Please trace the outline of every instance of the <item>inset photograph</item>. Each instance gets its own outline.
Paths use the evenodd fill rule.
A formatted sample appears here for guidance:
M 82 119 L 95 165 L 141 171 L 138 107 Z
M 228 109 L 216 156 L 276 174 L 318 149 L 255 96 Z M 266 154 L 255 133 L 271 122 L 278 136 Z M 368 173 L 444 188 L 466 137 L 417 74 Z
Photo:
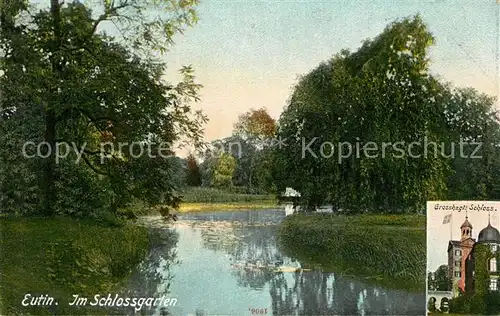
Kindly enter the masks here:
M 500 268 L 500 225 L 498 213 L 500 202 L 492 201 L 444 201 L 444 202 L 427 202 L 427 310 L 429 315 L 440 313 L 496 315 L 500 312 L 499 272 Z

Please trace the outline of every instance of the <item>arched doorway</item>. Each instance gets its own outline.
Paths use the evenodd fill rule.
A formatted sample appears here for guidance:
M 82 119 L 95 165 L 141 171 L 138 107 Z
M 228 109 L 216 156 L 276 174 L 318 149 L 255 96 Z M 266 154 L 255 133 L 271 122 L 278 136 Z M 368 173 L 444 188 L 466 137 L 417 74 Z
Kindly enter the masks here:
M 428 311 L 432 312 L 436 311 L 436 298 L 434 297 L 430 297 L 427 303 L 427 305 Z
M 440 307 L 440 311 L 443 313 L 448 313 L 449 311 L 449 299 L 447 297 L 443 297 L 441 300 Z

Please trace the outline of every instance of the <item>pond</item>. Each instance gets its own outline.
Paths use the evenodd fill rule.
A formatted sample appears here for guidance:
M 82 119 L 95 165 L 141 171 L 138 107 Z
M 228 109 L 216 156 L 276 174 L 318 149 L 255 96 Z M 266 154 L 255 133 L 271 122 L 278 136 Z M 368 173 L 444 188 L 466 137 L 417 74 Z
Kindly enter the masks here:
M 276 238 L 277 227 L 285 217 L 285 210 L 240 211 L 182 214 L 176 223 L 164 223 L 160 217 L 143 218 L 144 223 L 152 230 L 159 230 L 165 239 L 153 247 L 144 263 L 136 269 L 124 291 L 126 295 L 146 297 L 168 297 L 172 302 L 166 307 L 142 311 L 148 314 L 164 315 L 420 315 L 425 314 L 425 294 L 384 288 L 365 283 L 361 280 L 311 267 L 302 266 L 300 262 L 283 254 L 280 250 Z

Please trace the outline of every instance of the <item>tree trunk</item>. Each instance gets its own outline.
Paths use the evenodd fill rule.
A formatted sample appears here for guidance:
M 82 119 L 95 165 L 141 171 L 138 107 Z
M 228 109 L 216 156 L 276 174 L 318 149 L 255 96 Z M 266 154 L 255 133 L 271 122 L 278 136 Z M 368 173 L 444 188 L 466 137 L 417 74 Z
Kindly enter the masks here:
M 43 215 L 50 216 L 54 214 L 55 190 L 55 183 L 54 170 L 55 165 L 54 160 L 53 151 L 55 147 L 56 121 L 55 116 L 53 110 L 47 110 L 45 124 L 45 134 L 44 136 L 45 140 L 49 145 L 49 149 L 51 153 L 47 159 L 46 157 L 45 165 L 43 181 L 43 192 L 44 196 L 43 203 Z
M 55 158 L 54 154 L 56 139 L 56 127 L 57 121 L 55 111 L 52 104 L 48 104 L 45 115 L 45 128 L 44 141 L 48 144 L 50 153 L 46 159 L 45 164 L 43 182 L 43 214 L 47 216 L 54 215 L 54 202 L 56 201 L 55 182 Z M 60 5 L 58 0 L 51 0 L 51 12 L 54 35 L 54 41 L 52 49 L 52 67 L 57 79 L 61 78 L 62 72 L 60 48 L 61 48 L 61 28 Z M 56 104 L 59 100 L 58 96 L 59 88 L 59 83 L 53 92 L 53 97 L 50 101 Z

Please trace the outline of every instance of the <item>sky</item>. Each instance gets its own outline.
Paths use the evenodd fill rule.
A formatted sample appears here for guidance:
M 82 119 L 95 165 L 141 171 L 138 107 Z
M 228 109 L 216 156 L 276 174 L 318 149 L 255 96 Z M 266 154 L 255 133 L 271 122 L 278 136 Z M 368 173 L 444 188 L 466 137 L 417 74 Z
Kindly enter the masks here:
M 229 136 L 239 115 L 252 108 L 266 107 L 274 118 L 279 118 L 298 76 L 306 73 L 344 48 L 354 51 L 361 46 L 362 40 L 375 37 L 392 21 L 420 13 L 437 41 L 430 51 L 432 73 L 457 86 L 471 86 L 482 92 L 497 96 L 499 92 L 498 47 L 499 30 L 498 26 L 500 5 L 493 0 L 457 1 L 440 0 L 428 1 L 399 1 L 393 0 L 365 1 L 313 1 L 272 1 L 202 0 L 198 9 L 200 20 L 198 24 L 181 35 L 174 37 L 175 44 L 164 57 L 169 67 L 166 78 L 175 82 L 178 70 L 183 65 L 193 65 L 198 82 L 205 86 L 201 91 L 201 101 L 194 107 L 203 110 L 210 120 L 206 127 L 205 137 L 207 141 Z
M 192 106 L 196 109 L 202 109 L 210 120 L 205 127 L 205 139 L 209 141 L 229 136 L 239 115 L 253 108 L 266 107 L 273 118 L 278 119 L 299 76 L 307 73 L 343 49 L 355 51 L 361 46 L 363 40 L 377 36 L 389 23 L 402 18 L 420 14 L 437 41 L 429 51 L 432 73 L 457 86 L 463 87 L 470 86 L 482 92 L 498 97 L 500 93 L 499 50 L 500 0 L 319 0 L 283 0 L 261 1 L 235 0 L 201 0 L 197 9 L 200 20 L 197 25 L 174 37 L 175 44 L 162 58 L 169 65 L 164 79 L 175 84 L 181 79 L 178 70 L 185 65 L 190 65 L 194 68 L 197 82 L 203 85 L 200 102 Z M 48 5 L 48 0 L 32 0 L 44 6 Z M 83 0 L 90 3 L 100 3 L 102 0 Z M 186 155 L 189 149 L 185 149 L 180 155 Z
M 479 232 L 488 225 L 488 213 L 491 213 L 490 216 L 491 225 L 500 230 L 500 202 L 463 201 L 459 202 L 447 201 L 445 202 L 428 202 L 432 206 L 427 208 L 427 271 L 436 271 L 439 266 L 447 263 L 447 248 L 449 240 L 460 240 L 461 236 L 461 231 L 460 227 L 465 220 L 466 214 L 472 226 L 472 237 L 477 240 Z M 447 205 L 465 205 L 468 207 L 471 205 L 478 205 L 493 206 L 497 211 L 487 212 L 489 211 L 468 211 L 467 214 L 463 211 L 434 210 L 434 204 Z M 452 214 L 450 223 L 443 224 L 443 219 L 447 214 Z

